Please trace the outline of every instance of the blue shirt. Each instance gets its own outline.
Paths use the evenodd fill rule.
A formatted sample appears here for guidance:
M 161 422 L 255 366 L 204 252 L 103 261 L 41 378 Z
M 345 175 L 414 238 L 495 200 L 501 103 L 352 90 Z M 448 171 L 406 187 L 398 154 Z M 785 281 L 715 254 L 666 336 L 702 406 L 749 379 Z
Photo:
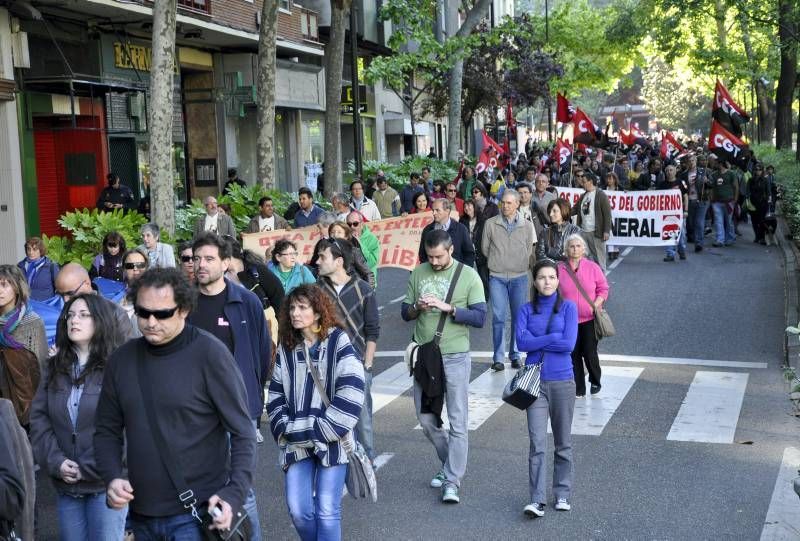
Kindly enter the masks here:
M 312 209 L 307 213 L 300 208 L 294 217 L 295 227 L 298 228 L 314 225 L 318 222 L 320 217 L 324 213 L 323 209 L 315 204 L 313 204 Z
M 562 303 L 557 313 L 553 313 L 557 293 L 547 297 L 538 295 L 538 314 L 530 303 L 526 303 L 519 311 L 515 329 L 517 345 L 520 351 L 528 352 L 526 364 L 538 363 L 541 359 L 543 363 L 541 374 L 542 381 L 560 381 L 573 379 L 573 368 L 571 355 L 577 339 L 578 318 L 577 307 L 572 301 L 562 299 Z

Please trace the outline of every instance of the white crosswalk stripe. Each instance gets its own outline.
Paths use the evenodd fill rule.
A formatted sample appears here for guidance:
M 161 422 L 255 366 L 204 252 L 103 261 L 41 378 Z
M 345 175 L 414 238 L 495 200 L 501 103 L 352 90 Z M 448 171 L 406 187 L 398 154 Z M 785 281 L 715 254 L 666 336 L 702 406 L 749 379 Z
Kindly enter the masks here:
M 760 539 L 762 541 L 782 541 L 797 540 L 800 536 L 800 515 L 797 511 L 798 505 L 798 500 L 793 488 L 793 482 L 800 467 L 800 449 L 788 446 L 785 450 L 768 510 Z
M 413 384 L 413 379 L 409 374 L 407 366 L 405 362 L 399 362 L 374 377 L 372 383 L 371 391 L 373 403 L 373 414 L 377 412 L 411 388 Z
M 697 371 L 693 380 L 667 437 L 667 440 L 732 444 L 748 380 L 748 373 Z

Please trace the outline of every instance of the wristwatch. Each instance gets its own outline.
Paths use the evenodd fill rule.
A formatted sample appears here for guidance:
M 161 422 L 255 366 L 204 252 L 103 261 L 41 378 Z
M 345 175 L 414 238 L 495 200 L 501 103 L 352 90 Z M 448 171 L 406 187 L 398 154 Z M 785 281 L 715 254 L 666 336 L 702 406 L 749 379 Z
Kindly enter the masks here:
M 453 317 L 455 317 L 456 313 L 456 307 L 455 305 L 451 305 L 450 315 Z

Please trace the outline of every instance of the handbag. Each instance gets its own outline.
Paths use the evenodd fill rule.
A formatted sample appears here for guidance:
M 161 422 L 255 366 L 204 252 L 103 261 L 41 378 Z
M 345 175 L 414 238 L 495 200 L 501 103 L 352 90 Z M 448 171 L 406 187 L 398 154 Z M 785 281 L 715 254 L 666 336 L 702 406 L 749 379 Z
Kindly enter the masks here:
M 209 528 L 213 523 L 213 517 L 209 511 L 207 503 L 198 504 L 193 492 L 186 481 L 179 467 L 171 448 L 165 439 L 155 413 L 151 387 L 145 384 L 146 379 L 146 368 L 144 364 L 144 345 L 141 341 L 138 346 L 139 352 L 137 361 L 138 383 L 150 427 L 156 444 L 160 451 L 159 455 L 170 479 L 177 491 L 178 499 L 183 506 L 200 523 L 204 538 L 208 541 L 248 541 L 252 538 L 251 523 L 244 507 L 233 511 L 233 518 L 229 529 L 224 531 Z
M 377 483 L 373 467 L 362 445 L 356 441 L 352 430 L 340 441 L 348 457 L 348 463 L 346 479 L 346 486 L 350 495 L 355 499 L 370 497 L 373 502 L 377 502 Z M 317 368 L 312 363 L 308 349 L 304 343 L 306 363 L 315 385 L 326 408 L 330 406 L 331 402 L 321 382 Z
M 440 316 L 434 336 L 430 342 L 423 344 L 419 344 L 412 340 L 404 356 L 409 369 L 409 375 L 414 375 L 414 371 L 420 348 L 431 348 L 431 351 L 426 351 L 426 354 L 437 355 L 441 360 L 441 353 L 438 345 L 441 339 L 444 327 L 448 313 L 441 312 Z M 458 280 L 464 265 L 459 261 L 452 277 L 448 291 L 444 300 L 445 304 L 450 304 Z
M 541 384 L 541 370 L 545 352 L 543 349 L 537 362 L 533 364 L 527 364 L 519 369 L 503 390 L 502 399 L 505 402 L 521 410 L 525 410 L 533 404 L 539 395 Z M 555 313 L 555 305 L 549 317 L 545 330 L 545 334 L 548 334 L 549 328 Z
M 616 334 L 614 325 L 606 310 L 602 308 L 598 310 L 594 305 L 592 301 L 568 263 L 564 264 L 570 277 L 573 281 L 579 291 L 588 303 L 592 307 L 594 315 L 594 323 L 595 335 L 598 340 L 607 337 L 611 337 Z

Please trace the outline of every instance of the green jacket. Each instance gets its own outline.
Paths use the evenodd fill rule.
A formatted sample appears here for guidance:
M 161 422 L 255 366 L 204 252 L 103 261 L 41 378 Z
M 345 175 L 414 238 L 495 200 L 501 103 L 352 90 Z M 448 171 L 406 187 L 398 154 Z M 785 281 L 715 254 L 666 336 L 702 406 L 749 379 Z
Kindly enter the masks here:
M 380 244 L 376 236 L 371 232 L 366 224 L 362 226 L 362 232 L 359 241 L 362 252 L 370 269 L 373 273 L 376 287 L 377 287 L 378 277 L 377 268 L 378 270 L 378 262 L 380 258 Z

